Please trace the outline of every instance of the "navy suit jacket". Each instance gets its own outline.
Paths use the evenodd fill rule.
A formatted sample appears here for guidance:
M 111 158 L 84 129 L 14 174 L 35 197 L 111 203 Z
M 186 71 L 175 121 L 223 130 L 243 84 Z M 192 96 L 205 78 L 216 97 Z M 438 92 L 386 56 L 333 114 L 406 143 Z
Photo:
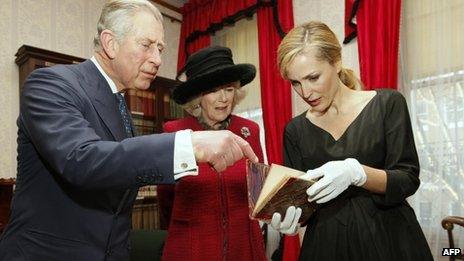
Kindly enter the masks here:
M 116 98 L 102 75 L 89 59 L 78 65 L 61 65 L 35 70 L 27 79 L 21 94 L 20 107 L 20 114 L 17 121 L 18 128 L 18 162 L 16 190 L 12 202 L 11 217 L 0 243 L 0 260 L 128 260 L 130 247 L 128 241 L 131 224 L 131 213 L 138 187 L 150 184 L 174 184 L 173 171 L 174 134 L 156 134 L 125 139 L 125 133 Z

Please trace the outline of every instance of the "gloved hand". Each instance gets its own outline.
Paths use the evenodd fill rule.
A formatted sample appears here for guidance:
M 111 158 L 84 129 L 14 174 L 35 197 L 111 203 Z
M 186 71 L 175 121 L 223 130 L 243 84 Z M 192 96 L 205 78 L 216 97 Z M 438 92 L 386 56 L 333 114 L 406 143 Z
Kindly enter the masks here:
M 307 174 L 303 175 L 304 178 L 315 179 L 321 178 L 306 191 L 308 197 L 308 201 L 316 201 L 316 203 L 325 203 L 335 198 L 350 186 L 350 185 L 361 186 L 366 182 L 367 178 L 362 166 L 356 159 L 350 158 L 341 161 L 330 161 L 318 168 L 312 170 L 308 170 Z
M 281 214 L 277 212 L 273 214 L 271 225 L 275 230 L 281 233 L 288 235 L 296 235 L 300 226 L 298 222 L 300 218 L 302 212 L 302 208 L 295 208 L 295 206 L 291 206 L 287 208 L 285 216 L 282 222 L 281 218 Z

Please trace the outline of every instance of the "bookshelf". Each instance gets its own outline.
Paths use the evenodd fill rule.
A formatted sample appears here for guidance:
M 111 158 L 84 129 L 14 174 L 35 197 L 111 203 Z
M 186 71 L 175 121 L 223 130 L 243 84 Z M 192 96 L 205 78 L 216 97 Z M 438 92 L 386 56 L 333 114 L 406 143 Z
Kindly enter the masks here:
M 184 117 L 183 109 L 170 99 L 170 89 L 179 83 L 174 80 L 159 76 L 157 76 L 151 85 L 149 89 L 145 91 L 133 90 L 126 92 L 125 97 L 127 104 L 132 116 L 136 136 L 162 132 L 162 126 L 167 121 Z M 19 91 L 21 91 L 24 82 L 28 75 L 35 69 L 45 67 L 52 66 L 56 64 L 75 64 L 85 61 L 85 59 L 35 47 L 27 45 L 23 45 L 17 51 L 15 61 L 19 68 Z M 140 188 L 133 210 L 133 229 L 159 229 L 159 214 L 156 193 L 156 186 L 146 186 Z
M 16 57 L 15 62 L 19 68 L 19 90 L 21 91 L 24 82 L 28 75 L 34 70 L 39 68 L 52 66 L 56 64 L 74 64 L 79 63 L 85 61 L 85 59 L 69 55 L 59 53 L 47 50 L 26 45 L 22 45 L 18 50 L 15 55 Z
M 151 86 L 149 90 L 144 91 L 140 90 L 129 90 L 125 95 L 125 99 L 132 116 L 135 129 L 136 135 L 143 135 L 155 133 L 161 133 L 163 124 L 167 121 L 178 119 L 184 117 L 184 110 L 170 98 L 170 91 L 172 87 L 178 84 L 178 82 L 174 80 L 157 76 Z

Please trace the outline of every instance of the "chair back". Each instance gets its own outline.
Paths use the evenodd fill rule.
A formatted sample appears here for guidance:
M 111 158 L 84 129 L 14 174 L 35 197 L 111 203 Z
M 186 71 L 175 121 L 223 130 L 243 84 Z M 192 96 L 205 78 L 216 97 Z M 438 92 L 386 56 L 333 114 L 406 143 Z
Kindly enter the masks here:
M 454 245 L 453 230 L 455 224 L 459 226 L 464 227 L 464 217 L 454 216 L 446 216 L 442 221 L 442 227 L 447 231 L 449 242 L 449 248 L 452 249 L 456 248 L 455 243 Z M 464 260 L 463 248 L 461 246 L 461 251 L 460 255 L 457 256 L 453 255 L 450 256 L 450 261 L 460 260 Z
M 163 230 L 133 230 L 131 233 L 131 242 L 130 261 L 149 261 L 161 260 L 165 240 L 167 235 L 167 231 Z

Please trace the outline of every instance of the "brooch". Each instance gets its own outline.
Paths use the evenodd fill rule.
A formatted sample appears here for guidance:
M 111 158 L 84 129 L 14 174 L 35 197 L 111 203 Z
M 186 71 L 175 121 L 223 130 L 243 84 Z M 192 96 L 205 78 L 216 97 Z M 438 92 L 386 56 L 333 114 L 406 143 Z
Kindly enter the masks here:
M 248 127 L 242 127 L 241 129 L 241 133 L 242 135 L 245 139 L 251 135 L 250 131 Z

